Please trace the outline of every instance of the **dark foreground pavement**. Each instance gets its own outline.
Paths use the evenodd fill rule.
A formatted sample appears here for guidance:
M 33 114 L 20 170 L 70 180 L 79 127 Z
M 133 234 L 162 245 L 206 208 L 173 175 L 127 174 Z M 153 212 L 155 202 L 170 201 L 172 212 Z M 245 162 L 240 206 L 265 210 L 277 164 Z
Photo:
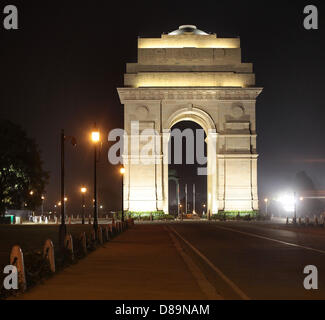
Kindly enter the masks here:
M 21 299 L 325 299 L 325 229 L 308 232 L 275 224 L 248 222 L 195 222 L 185 221 L 166 223 L 139 224 L 93 253 L 83 260 L 23 295 Z M 315 265 L 318 269 L 318 290 L 306 290 L 303 285 L 303 281 L 306 276 L 303 272 L 306 265 Z
M 178 252 L 169 234 L 162 225 L 136 225 L 92 253 L 77 264 L 67 268 L 42 284 L 33 288 L 18 298 L 28 300 L 33 299 L 40 300 L 45 299 L 56 300 L 61 299 L 65 300 L 76 299 L 94 299 L 98 300 L 105 299 L 114 300 L 139 299 L 143 300 L 158 299 L 207 299 L 181 256 Z
M 173 228 L 187 243 L 187 251 L 193 252 L 192 256 L 205 272 L 210 282 L 221 290 L 221 295 L 226 299 L 238 298 L 238 291 L 250 299 L 325 299 L 325 229 L 312 230 L 295 228 L 288 226 L 268 223 L 240 222 L 233 222 L 216 222 L 175 224 Z M 318 270 L 318 290 L 306 290 L 303 285 L 304 278 L 308 275 L 303 273 L 304 267 L 308 265 L 315 265 Z M 226 278 L 222 281 L 213 266 L 217 268 Z M 236 286 L 231 291 L 227 279 Z M 199 250 L 194 254 L 195 249 Z

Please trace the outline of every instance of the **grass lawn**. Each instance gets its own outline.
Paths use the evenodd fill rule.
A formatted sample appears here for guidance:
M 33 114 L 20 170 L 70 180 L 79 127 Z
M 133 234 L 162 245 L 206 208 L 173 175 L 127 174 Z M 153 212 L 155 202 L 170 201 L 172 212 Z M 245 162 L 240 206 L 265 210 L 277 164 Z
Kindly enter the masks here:
M 9 264 L 9 259 L 11 248 L 17 244 L 22 248 L 23 253 L 30 251 L 39 250 L 41 251 L 46 240 L 51 239 L 56 249 L 58 246 L 59 225 L 0 225 L 0 274 L 3 273 L 4 266 Z M 93 225 L 71 224 L 73 225 L 67 225 L 67 232 L 77 236 L 83 231 L 87 233 L 91 232 Z

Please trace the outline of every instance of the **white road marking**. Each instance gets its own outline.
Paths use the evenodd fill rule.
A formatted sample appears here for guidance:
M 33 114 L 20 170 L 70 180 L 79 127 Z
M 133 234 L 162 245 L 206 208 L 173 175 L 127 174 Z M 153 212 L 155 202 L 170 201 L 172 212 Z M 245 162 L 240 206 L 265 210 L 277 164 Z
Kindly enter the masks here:
M 178 252 L 181 256 L 195 279 L 197 282 L 201 290 L 204 294 L 209 300 L 223 300 L 223 297 L 217 293 L 215 288 L 207 279 L 203 273 L 199 268 L 194 262 L 188 254 L 186 254 L 179 241 L 176 237 L 168 227 L 164 227 L 165 229 L 168 233 L 174 245 Z
M 231 228 L 214 225 L 216 228 L 223 229 L 229 231 L 235 232 L 253 237 L 260 238 L 262 239 L 271 241 L 286 245 L 304 249 L 320 253 L 325 254 L 325 251 L 323 250 L 313 248 L 296 244 L 283 241 L 256 234 L 248 232 L 236 230 Z
M 168 227 L 181 239 L 198 255 L 218 274 L 218 276 L 222 278 L 236 293 L 239 296 L 244 300 L 250 300 L 250 298 L 236 285 L 218 268 L 202 253 L 188 241 L 183 237 L 171 226 Z

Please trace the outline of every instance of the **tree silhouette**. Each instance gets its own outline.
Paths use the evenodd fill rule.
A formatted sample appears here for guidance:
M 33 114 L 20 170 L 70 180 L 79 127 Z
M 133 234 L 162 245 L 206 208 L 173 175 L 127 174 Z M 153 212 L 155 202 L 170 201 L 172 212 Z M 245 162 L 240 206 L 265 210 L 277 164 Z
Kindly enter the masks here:
M 0 120 L 0 215 L 4 215 L 6 209 L 21 209 L 22 207 L 33 210 L 42 203 L 41 197 L 44 192 L 46 183 L 48 182 L 49 176 L 48 172 L 44 171 L 42 167 L 43 164 L 41 160 L 40 152 L 37 145 L 33 139 L 28 138 L 26 132 L 19 126 L 7 120 Z
M 318 215 L 323 210 L 323 206 L 321 201 L 317 197 L 317 191 L 313 181 L 304 171 L 301 171 L 296 173 L 294 180 L 294 189 L 298 195 L 296 196 L 301 196 L 306 198 L 300 203 L 298 200 L 298 204 L 300 208 L 300 215 L 304 215 L 313 216 L 314 214 Z

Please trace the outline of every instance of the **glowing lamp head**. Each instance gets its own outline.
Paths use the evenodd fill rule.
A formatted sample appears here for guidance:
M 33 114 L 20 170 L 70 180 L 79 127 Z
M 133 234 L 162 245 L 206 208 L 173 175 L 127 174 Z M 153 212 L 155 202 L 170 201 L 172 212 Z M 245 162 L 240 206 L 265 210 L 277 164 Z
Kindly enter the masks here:
M 120 174 L 124 175 L 125 173 L 125 169 L 126 168 L 122 167 L 120 169 Z
M 33 193 L 35 192 L 31 190 L 29 193 L 31 195 L 35 194 Z
M 289 193 L 287 194 L 285 194 L 279 197 L 278 201 L 282 204 L 285 211 L 290 212 L 294 212 L 295 208 L 295 196 L 293 194 Z
M 264 201 L 266 204 L 268 202 L 268 198 L 265 198 Z
M 91 138 L 94 143 L 95 143 L 99 142 L 100 138 L 100 134 L 98 130 L 94 130 L 93 132 L 92 130 Z
M 43 196 L 41 196 L 41 199 L 44 200 L 46 198 Z
M 87 188 L 85 187 L 81 187 L 80 191 L 81 189 L 81 193 L 86 193 L 87 192 Z
M 65 202 L 69 200 L 68 199 L 66 196 L 64 199 Z

